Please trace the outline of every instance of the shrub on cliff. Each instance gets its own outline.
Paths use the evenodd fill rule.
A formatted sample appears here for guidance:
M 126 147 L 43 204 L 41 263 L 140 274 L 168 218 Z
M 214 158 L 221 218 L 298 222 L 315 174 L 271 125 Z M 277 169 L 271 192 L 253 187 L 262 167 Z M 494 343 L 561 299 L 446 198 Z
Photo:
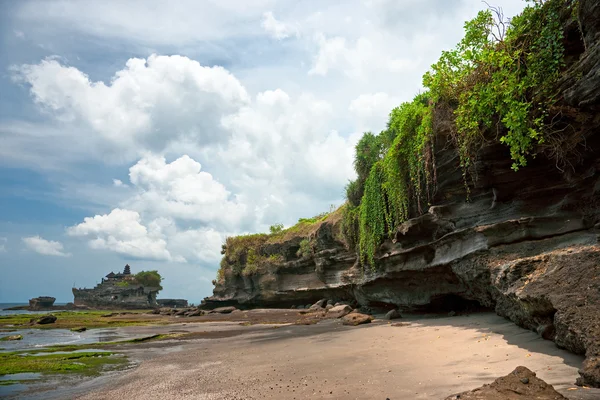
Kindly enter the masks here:
M 515 170 L 526 166 L 528 157 L 535 155 L 552 135 L 556 134 L 553 127 L 553 119 L 559 111 L 552 111 L 556 101 L 556 85 L 564 64 L 563 33 L 560 17 L 565 7 L 575 8 L 578 1 L 548 0 L 532 0 L 522 13 L 509 21 L 505 21 L 500 9 L 493 8 L 479 13 L 477 17 L 465 24 L 465 35 L 455 49 L 443 52 L 439 60 L 423 78 L 423 84 L 429 90 L 391 111 L 386 130 L 377 135 L 367 132 L 357 145 L 354 165 L 358 178 L 346 187 L 348 206 L 344 207 L 343 232 L 347 243 L 358 250 L 362 263 L 374 267 L 376 250 L 384 239 L 392 235 L 397 226 L 412 216 L 422 214 L 435 194 L 436 174 L 434 151 L 435 127 L 435 115 L 443 110 L 450 112 L 451 131 L 458 153 L 465 183 L 466 198 L 469 199 L 468 175 L 478 148 L 483 140 L 496 140 L 508 146 Z M 554 140 L 552 147 L 560 146 L 560 140 Z
M 154 287 L 158 287 L 160 291 L 163 289 L 161 285 L 162 279 L 163 279 L 156 269 L 151 271 L 142 271 L 134 275 L 136 281 L 141 284 L 145 286 Z

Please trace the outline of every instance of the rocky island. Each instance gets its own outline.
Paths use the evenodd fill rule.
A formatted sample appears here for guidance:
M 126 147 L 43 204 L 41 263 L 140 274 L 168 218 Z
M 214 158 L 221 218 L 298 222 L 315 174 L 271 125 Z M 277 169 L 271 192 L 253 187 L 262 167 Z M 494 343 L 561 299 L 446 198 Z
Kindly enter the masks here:
M 96 287 L 89 289 L 73 288 L 74 302 L 75 306 L 85 306 L 90 308 L 111 309 L 120 309 L 124 308 L 135 309 L 145 309 L 159 307 L 156 298 L 158 292 L 163 289 L 160 284 L 162 279 L 157 271 L 142 271 L 136 274 L 131 274 L 130 266 L 127 263 L 122 273 L 117 273 L 111 272 L 104 277 L 101 282 Z

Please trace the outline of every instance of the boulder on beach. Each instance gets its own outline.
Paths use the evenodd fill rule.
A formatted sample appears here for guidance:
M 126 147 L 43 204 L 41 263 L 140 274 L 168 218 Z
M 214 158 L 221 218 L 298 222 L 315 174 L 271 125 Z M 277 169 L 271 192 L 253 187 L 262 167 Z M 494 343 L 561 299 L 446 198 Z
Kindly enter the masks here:
M 227 314 L 231 313 L 236 310 L 237 310 L 237 308 L 233 306 L 229 306 L 227 307 L 219 307 L 214 309 L 209 313 L 214 313 Z
M 201 316 L 205 314 L 206 313 L 202 310 L 198 309 L 194 310 L 192 310 L 187 313 L 186 316 L 190 317 Z
M 19 334 L 15 335 L 13 335 L 5 336 L 0 338 L 0 341 L 15 341 L 22 340 L 23 338 L 23 336 Z
M 345 316 L 349 314 L 352 310 L 350 306 L 346 305 L 340 305 L 332 308 L 328 310 L 327 315 L 327 317 L 332 318 L 340 318 Z
M 370 323 L 373 319 L 373 317 L 369 315 L 365 314 L 357 313 L 351 313 L 343 317 L 343 325 L 347 325 L 356 326 L 361 324 Z
M 46 315 L 36 320 L 34 319 L 31 321 L 36 324 L 51 324 L 56 322 L 57 318 L 56 316 L 52 315 Z
M 401 316 L 398 310 L 394 309 L 392 310 L 391 310 L 385 315 L 384 319 L 389 320 L 401 318 Z
M 464 400 L 522 400 L 528 399 L 549 400 L 566 400 L 566 398 L 556 391 L 553 386 L 536 377 L 535 373 L 523 366 L 519 366 L 513 371 L 507 375 L 496 379 L 493 383 L 484 385 L 476 389 L 447 397 L 445 400 L 453 400 L 457 399 Z

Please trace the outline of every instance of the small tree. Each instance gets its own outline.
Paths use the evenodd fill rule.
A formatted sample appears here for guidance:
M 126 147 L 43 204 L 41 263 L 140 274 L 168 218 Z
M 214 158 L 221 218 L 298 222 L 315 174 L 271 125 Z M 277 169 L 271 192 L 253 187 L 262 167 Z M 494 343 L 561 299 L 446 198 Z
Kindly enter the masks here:
M 271 225 L 269 229 L 271 234 L 276 234 L 282 232 L 284 228 L 284 225 L 280 223 L 276 223 L 278 224 Z
M 135 278 L 137 282 L 145 286 L 158 287 L 160 291 L 163 289 L 161 285 L 162 278 L 158 271 L 155 270 L 151 271 L 142 271 L 136 274 Z

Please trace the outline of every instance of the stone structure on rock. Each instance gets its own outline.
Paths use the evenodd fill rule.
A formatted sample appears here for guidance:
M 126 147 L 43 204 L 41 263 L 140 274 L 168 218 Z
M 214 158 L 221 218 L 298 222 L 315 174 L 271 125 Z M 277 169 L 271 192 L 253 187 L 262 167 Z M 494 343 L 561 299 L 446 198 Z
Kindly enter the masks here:
M 126 264 L 123 273 L 117 273 L 111 272 L 105 276 L 100 283 L 93 288 L 89 289 L 73 288 L 74 302 L 75 306 L 86 306 L 92 308 L 117 308 L 142 309 L 158 307 L 156 297 L 160 289 L 159 287 L 147 286 L 142 284 L 137 281 L 135 275 L 131 275 L 130 266 Z
M 354 301 L 363 306 L 396 308 L 401 311 L 433 310 L 448 313 L 474 306 L 485 307 L 577 354 L 586 354 L 579 383 L 600 387 L 600 207 L 600 16 L 600 7 L 596 0 L 580 0 L 578 6 L 580 24 L 574 23 L 569 14 L 564 17 L 564 40 L 569 59 L 558 90 L 559 105 L 570 112 L 561 116 L 570 133 L 583 138 L 584 147 L 572 152 L 566 168 L 559 169 L 553 155 L 541 153 L 516 172 L 511 169 L 512 161 L 507 147 L 495 141 L 484 142 L 473 162 L 473 180 L 468 182 L 470 195 L 466 202 L 465 186 L 457 149 L 452 137 L 452 123 L 449 116 L 435 115 L 434 145 L 436 190 L 429 209 L 397 227 L 391 239 L 384 242 L 375 255 L 377 268 L 362 268 L 356 255 L 342 239 L 340 218 L 334 214 L 318 224 L 308 236 L 291 236 L 282 243 L 264 245 L 258 252 L 265 257 L 277 256 L 279 260 L 275 266 L 244 275 L 227 269 L 216 282 L 213 295 L 202 302 L 203 309 L 224 306 L 251 307 L 282 307 L 311 303 L 323 298 Z M 312 244 L 311 254 L 298 254 L 305 239 Z
M 46 296 L 41 296 L 39 297 L 30 299 L 29 302 L 29 309 L 32 310 L 38 310 L 49 309 L 53 308 L 54 303 L 56 299 L 54 297 Z

